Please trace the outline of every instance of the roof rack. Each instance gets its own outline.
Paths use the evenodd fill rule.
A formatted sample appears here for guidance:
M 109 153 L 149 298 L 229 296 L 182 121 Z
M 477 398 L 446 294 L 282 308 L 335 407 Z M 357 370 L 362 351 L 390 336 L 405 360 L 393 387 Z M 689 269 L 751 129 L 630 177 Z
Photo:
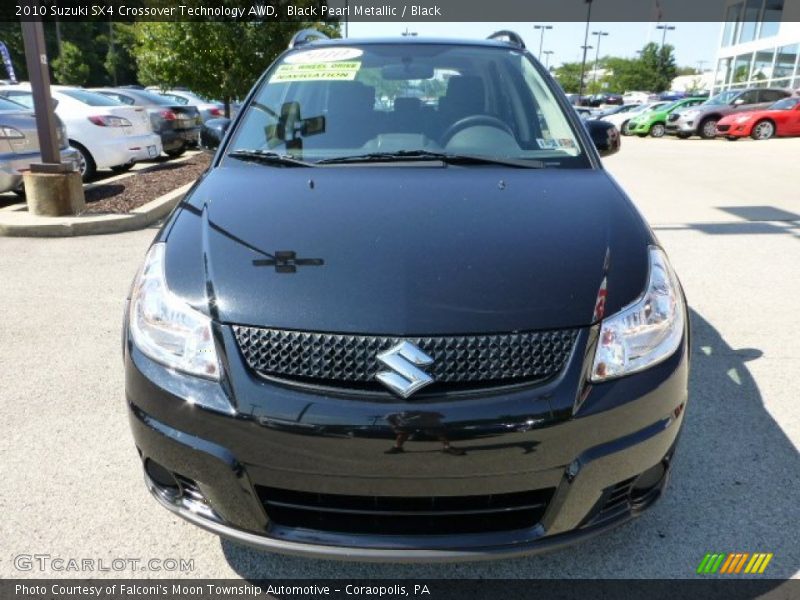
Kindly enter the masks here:
M 510 44 L 518 47 L 522 49 L 526 47 L 524 42 L 520 35 L 513 31 L 507 30 L 500 30 L 490 35 L 487 39 L 494 40 L 505 41 Z
M 293 35 L 288 45 L 289 50 L 296 47 L 307 44 L 317 40 L 325 40 L 330 39 L 327 35 L 313 28 L 308 28 L 299 31 Z

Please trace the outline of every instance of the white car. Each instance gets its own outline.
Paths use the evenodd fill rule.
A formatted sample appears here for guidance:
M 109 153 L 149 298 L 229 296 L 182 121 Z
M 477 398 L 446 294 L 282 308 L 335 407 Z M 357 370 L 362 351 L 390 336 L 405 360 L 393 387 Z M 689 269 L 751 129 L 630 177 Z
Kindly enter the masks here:
M 635 91 L 628 91 L 623 94 L 623 104 L 645 104 L 649 102 L 650 94 L 649 92 Z
M 623 135 L 629 135 L 627 128 L 628 122 L 633 118 L 649 110 L 653 110 L 670 103 L 666 101 L 658 101 L 639 105 L 629 110 L 620 112 L 613 114 L 600 117 L 600 120 L 614 124 Z
M 131 107 L 102 95 L 79 88 L 60 86 L 51 86 L 52 98 L 57 101 L 56 112 L 66 127 L 70 145 L 80 153 L 80 171 L 84 180 L 91 178 L 97 169 L 109 168 L 116 171 L 125 171 L 138 161 L 156 158 L 162 153 L 161 138 L 153 132 L 147 111 L 142 107 Z M 33 105 L 30 86 L 23 84 L 18 86 L 5 86 L 0 89 L 0 95 L 28 106 Z

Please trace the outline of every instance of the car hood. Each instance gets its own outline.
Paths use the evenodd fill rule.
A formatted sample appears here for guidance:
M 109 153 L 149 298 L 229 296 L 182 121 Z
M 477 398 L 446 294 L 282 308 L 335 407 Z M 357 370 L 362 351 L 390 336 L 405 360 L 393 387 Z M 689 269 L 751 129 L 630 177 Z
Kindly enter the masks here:
M 607 276 L 607 313 L 617 310 L 641 294 L 647 277 L 647 248 L 653 234 L 606 171 L 553 169 L 534 170 L 485 167 L 385 167 L 279 168 L 229 160 L 226 165 L 212 169 L 191 193 L 161 237 L 167 240 L 167 278 L 170 289 L 222 322 L 314 331 L 408 335 L 504 332 L 585 326 L 592 323 L 600 285 Z M 297 266 L 274 264 L 276 252 L 294 252 Z
M 788 111 L 777 110 L 755 109 L 748 111 L 742 111 L 731 114 L 724 117 L 718 122 L 721 124 L 728 124 L 737 120 L 741 117 L 745 117 L 748 119 L 753 119 L 765 117 L 774 117 L 787 112 Z

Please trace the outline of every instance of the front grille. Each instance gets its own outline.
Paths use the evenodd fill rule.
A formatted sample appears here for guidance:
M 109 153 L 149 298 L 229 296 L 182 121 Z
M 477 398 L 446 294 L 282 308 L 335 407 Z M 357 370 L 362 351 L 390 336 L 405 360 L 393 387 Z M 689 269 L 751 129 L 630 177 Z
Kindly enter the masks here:
M 718 125 L 717 127 L 718 131 L 722 132 L 726 132 L 729 131 L 730 127 L 730 125 Z
M 376 373 L 386 368 L 377 361 L 377 355 L 404 340 L 409 341 L 435 360 L 424 368 L 438 384 L 448 384 L 452 387 L 481 387 L 545 379 L 557 374 L 565 364 L 575 341 L 577 330 L 564 330 L 492 335 L 421 337 L 392 337 L 321 333 L 239 326 L 233 326 L 235 337 L 249 367 L 261 375 L 323 385 L 360 387 L 373 385 Z
M 272 524 L 281 526 L 335 532 L 386 535 L 437 535 L 505 531 L 533 527 L 540 521 L 554 492 L 554 488 L 514 493 L 470 496 L 392 497 L 308 493 L 260 486 L 255 487 Z
M 680 114 L 676 113 L 671 113 L 668 118 L 668 121 L 672 122 L 676 121 L 680 118 Z

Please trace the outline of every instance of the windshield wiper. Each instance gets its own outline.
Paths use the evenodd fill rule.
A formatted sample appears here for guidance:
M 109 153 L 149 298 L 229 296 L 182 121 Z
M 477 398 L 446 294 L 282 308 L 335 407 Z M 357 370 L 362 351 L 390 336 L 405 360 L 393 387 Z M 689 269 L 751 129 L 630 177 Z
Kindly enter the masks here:
M 545 164 L 540 160 L 493 157 L 479 155 L 446 153 L 421 150 L 404 150 L 392 152 L 376 152 L 356 155 L 337 157 L 319 160 L 315 164 L 319 165 L 332 164 L 363 163 L 416 161 L 439 161 L 449 164 L 488 164 L 508 166 L 518 168 L 527 168 L 536 169 L 545 168 Z
M 227 156 L 242 160 L 257 162 L 263 164 L 293 167 L 310 167 L 314 166 L 313 164 L 293 157 L 289 155 L 281 154 L 270 151 L 249 149 L 242 149 L 229 152 Z

